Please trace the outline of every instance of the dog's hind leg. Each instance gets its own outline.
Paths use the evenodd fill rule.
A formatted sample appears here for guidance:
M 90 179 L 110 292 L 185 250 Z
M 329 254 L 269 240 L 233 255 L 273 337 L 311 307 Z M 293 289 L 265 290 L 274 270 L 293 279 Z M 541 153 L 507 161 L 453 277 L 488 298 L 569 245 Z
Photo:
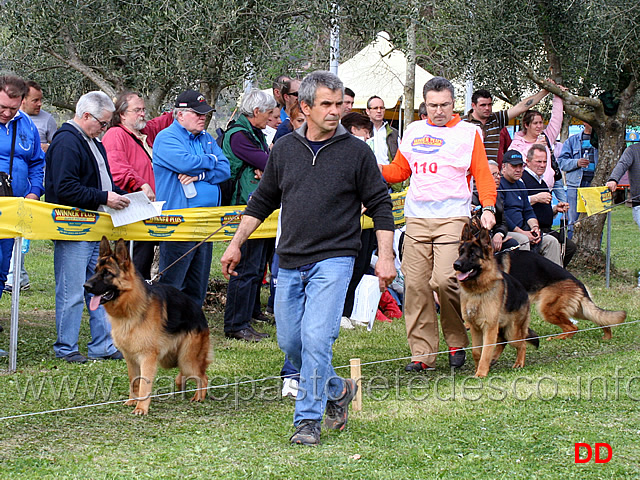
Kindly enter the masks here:
M 548 340 L 555 339 L 567 339 L 573 336 L 578 329 L 571 321 L 565 310 L 564 305 L 556 303 L 541 303 L 537 306 L 544 320 L 551 324 L 559 326 L 564 331 L 561 334 L 548 338 Z
M 180 356 L 179 363 L 180 372 L 176 380 L 176 384 L 179 380 L 184 384 L 191 379 L 196 380 L 197 390 L 191 400 L 199 402 L 204 400 L 206 396 L 208 384 L 208 378 L 206 374 L 206 370 L 211 361 L 210 343 L 208 331 L 197 334 L 188 335 L 180 352 L 184 354 Z

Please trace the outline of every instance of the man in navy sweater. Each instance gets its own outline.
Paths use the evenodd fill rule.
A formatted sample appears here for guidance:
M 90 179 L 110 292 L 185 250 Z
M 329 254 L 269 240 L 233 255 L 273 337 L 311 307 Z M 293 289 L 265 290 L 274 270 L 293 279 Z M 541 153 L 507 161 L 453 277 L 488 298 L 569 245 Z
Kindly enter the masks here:
M 96 211 L 101 204 L 116 209 L 124 209 L 129 203 L 129 199 L 123 196 L 126 192 L 113 184 L 105 150 L 98 138 L 110 122 L 115 107 L 110 98 L 103 92 L 95 91 L 83 95 L 77 103 L 75 117 L 61 126 L 54 136 L 46 155 L 45 186 L 45 197 L 47 202 Z M 94 272 L 99 253 L 99 241 L 80 241 L 71 240 L 55 240 L 54 245 L 54 260 L 57 340 L 53 347 L 57 358 L 61 358 L 70 363 L 85 363 L 88 359 L 79 351 L 78 340 L 84 300 L 89 308 L 89 320 L 92 340 L 88 345 L 88 357 L 94 359 L 123 359 L 122 355 L 113 344 L 110 334 L 111 329 L 103 307 L 90 303 L 92 297 L 84 291 L 83 284 Z
M 556 239 L 549 235 L 542 235 L 538 221 L 528 199 L 526 186 L 521 179 L 524 169 L 524 160 L 522 154 L 516 150 L 509 150 L 504 154 L 502 172 L 503 176 L 500 182 L 498 192 L 502 197 L 505 217 L 509 231 L 509 236 L 513 237 L 520 245 L 520 250 L 535 250 L 558 265 L 562 266 L 560 245 Z
M 259 185 L 250 199 L 239 227 L 221 260 L 223 274 L 229 279 L 240 259 L 240 247 L 269 214 L 281 205 L 281 235 L 277 249 L 280 265 L 275 303 L 275 313 L 279 345 L 300 373 L 299 393 L 296 402 L 294 418 L 295 432 L 289 440 L 294 444 L 317 445 L 320 441 L 320 423 L 325 412 L 325 428 L 343 430 L 347 421 L 348 405 L 356 394 L 357 386 L 353 380 L 337 377 L 331 364 L 333 344 L 339 333 L 341 315 L 347 288 L 360 244 L 360 213 L 362 203 L 374 221 L 378 244 L 379 259 L 375 269 L 382 290 L 396 277 L 392 247 L 394 225 L 390 198 L 372 152 L 366 144 L 353 136 L 339 123 L 343 100 L 343 84 L 336 76 L 328 72 L 317 71 L 308 75 L 299 87 L 299 101 L 308 123 L 276 142 Z

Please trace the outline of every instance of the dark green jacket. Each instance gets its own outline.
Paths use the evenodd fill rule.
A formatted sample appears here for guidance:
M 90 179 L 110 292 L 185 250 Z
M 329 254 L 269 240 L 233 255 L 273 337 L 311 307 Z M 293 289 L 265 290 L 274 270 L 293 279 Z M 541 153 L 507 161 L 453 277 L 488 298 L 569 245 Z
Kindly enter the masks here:
M 231 149 L 230 141 L 233 134 L 240 132 L 259 148 L 264 151 L 268 152 L 265 142 L 258 138 L 252 126 L 245 115 L 240 115 L 236 121 L 227 130 L 224 135 L 222 146 L 223 151 L 230 162 L 231 178 L 235 184 L 231 205 L 244 205 L 247 203 L 249 196 L 258 186 L 259 180 L 255 178 L 254 168 L 236 156 Z

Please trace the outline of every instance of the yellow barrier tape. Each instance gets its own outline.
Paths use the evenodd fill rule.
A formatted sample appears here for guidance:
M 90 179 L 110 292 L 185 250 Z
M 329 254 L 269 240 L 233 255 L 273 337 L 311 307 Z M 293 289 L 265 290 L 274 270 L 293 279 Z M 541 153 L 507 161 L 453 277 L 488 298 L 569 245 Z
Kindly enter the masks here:
M 0 238 L 13 238 L 21 236 L 28 239 L 72 240 L 83 241 L 99 241 L 103 235 L 112 240 L 121 238 L 138 241 L 200 241 L 212 232 L 221 227 L 223 223 L 231 221 L 212 237 L 208 241 L 228 241 L 234 235 L 241 219 L 232 220 L 244 210 L 245 206 L 233 206 L 163 211 L 161 216 L 119 227 L 114 227 L 109 214 L 14 197 L 0 197 Z M 275 238 L 279 211 L 276 210 L 254 233 L 250 238 Z M 392 194 L 394 219 L 397 225 L 404 223 L 404 202 L 406 191 Z M 373 222 L 369 217 L 363 216 L 362 224 L 364 228 L 373 228 Z
M 579 188 L 578 193 L 577 212 L 582 213 L 586 212 L 588 216 L 598 213 L 611 208 L 613 205 L 613 201 L 611 192 L 605 185 L 604 187 L 593 187 Z

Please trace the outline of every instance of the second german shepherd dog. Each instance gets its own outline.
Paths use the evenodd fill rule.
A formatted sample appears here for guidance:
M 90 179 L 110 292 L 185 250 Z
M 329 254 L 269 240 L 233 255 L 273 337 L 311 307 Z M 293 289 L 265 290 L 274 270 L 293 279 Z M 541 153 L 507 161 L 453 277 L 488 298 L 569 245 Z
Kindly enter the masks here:
M 84 284 L 86 291 L 94 295 L 89 305 L 93 311 L 103 304 L 112 326 L 111 333 L 114 343 L 122 353 L 126 361 L 130 385 L 129 398 L 124 405 L 136 405 L 133 414 L 144 415 L 148 413 L 152 388 L 158 365 L 164 368 L 180 368 L 174 383 L 183 391 L 187 380 L 195 379 L 198 389 L 191 401 L 201 401 L 205 399 L 208 380 L 205 372 L 212 360 L 209 331 L 207 321 L 201 308 L 184 293 L 173 287 L 160 284 L 148 285 L 136 271 L 123 238 L 118 241 L 113 252 L 107 238 L 103 236 L 100 246 L 100 252 L 95 274 Z
M 517 356 L 513 368 L 521 368 L 525 365 L 526 347 L 525 342 L 529 342 L 537 348 L 539 344 L 536 333 L 529 329 L 530 315 L 530 307 L 528 295 L 520 283 L 510 275 L 500 270 L 494 256 L 489 232 L 485 229 L 472 228 L 471 222 L 463 227 L 459 252 L 460 256 L 454 263 L 454 268 L 457 272 L 457 278 L 461 287 L 460 296 L 462 317 L 470 326 L 473 346 L 472 353 L 476 368 L 475 377 L 486 377 L 492 364 L 498 359 L 504 348 L 506 340 L 517 349 Z
M 502 269 L 520 282 L 529 295 L 530 301 L 536 304 L 538 310 L 544 320 L 561 328 L 564 332 L 548 339 L 564 339 L 572 337 L 578 329 L 570 318 L 590 320 L 597 325 L 603 327 L 604 339 L 612 339 L 612 334 L 610 326 L 623 323 L 626 318 L 626 311 L 608 311 L 600 308 L 592 301 L 584 284 L 562 267 L 534 252 L 517 250 L 496 256 Z

